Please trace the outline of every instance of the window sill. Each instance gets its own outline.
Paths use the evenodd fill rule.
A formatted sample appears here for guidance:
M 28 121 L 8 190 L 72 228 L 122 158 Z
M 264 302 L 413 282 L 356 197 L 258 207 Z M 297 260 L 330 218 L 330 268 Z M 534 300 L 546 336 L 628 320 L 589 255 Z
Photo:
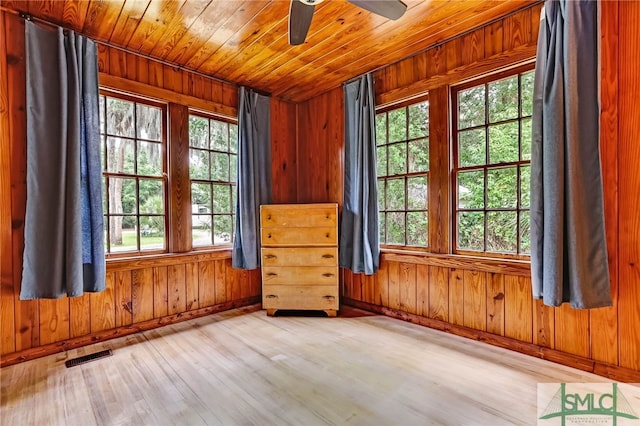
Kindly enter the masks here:
M 133 253 L 129 255 L 124 255 L 116 257 L 111 257 L 106 259 L 107 272 L 136 269 L 154 266 L 163 266 L 204 261 L 231 259 L 231 245 L 226 245 L 221 247 L 191 250 L 193 251 L 181 253 L 161 253 L 145 254 Z

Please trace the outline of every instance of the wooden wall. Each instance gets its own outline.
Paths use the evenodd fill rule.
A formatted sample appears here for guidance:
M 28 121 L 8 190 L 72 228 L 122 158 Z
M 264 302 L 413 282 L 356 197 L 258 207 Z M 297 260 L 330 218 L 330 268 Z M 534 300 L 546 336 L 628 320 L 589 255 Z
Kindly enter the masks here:
M 157 326 L 171 322 L 259 301 L 260 289 L 260 271 L 242 271 L 231 268 L 230 251 L 199 251 L 142 258 L 107 260 L 107 290 L 101 293 L 87 294 L 82 297 L 53 300 L 22 301 L 18 300 L 22 268 L 23 230 L 26 189 L 26 151 L 24 21 L 15 15 L 3 12 L 0 21 L 0 167 L 0 326 L 2 365 L 68 348 Z M 99 61 L 101 85 L 145 95 L 180 105 L 235 116 L 237 107 L 237 91 L 235 86 L 183 71 L 118 50 L 100 46 Z M 289 110 L 287 104 L 275 104 Z
M 374 72 L 377 105 L 389 104 L 429 91 L 430 97 L 430 154 L 432 173 L 430 181 L 430 221 L 432 225 L 430 253 L 383 252 L 380 271 L 374 277 L 343 271 L 343 301 L 347 303 L 578 367 L 622 380 L 640 381 L 640 255 L 639 174 L 637 165 L 640 152 L 636 139 L 640 129 L 640 108 L 637 103 L 640 87 L 637 81 L 638 58 L 634 54 L 640 47 L 640 38 L 633 28 L 640 18 L 640 2 L 602 2 L 602 154 L 607 232 L 614 307 L 592 310 L 575 310 L 566 305 L 553 309 L 532 298 L 528 262 L 483 260 L 450 254 L 450 225 L 448 123 L 448 85 L 512 64 L 530 61 L 534 59 L 539 23 L 540 4 Z M 333 121 L 341 119 L 343 111 L 341 92 L 337 89 L 299 105 L 300 148 L 299 201 L 342 201 L 341 190 L 330 185 L 342 174 L 342 164 L 326 156 L 342 155 L 343 138 L 334 136 Z M 324 161 L 328 167 L 318 167 Z

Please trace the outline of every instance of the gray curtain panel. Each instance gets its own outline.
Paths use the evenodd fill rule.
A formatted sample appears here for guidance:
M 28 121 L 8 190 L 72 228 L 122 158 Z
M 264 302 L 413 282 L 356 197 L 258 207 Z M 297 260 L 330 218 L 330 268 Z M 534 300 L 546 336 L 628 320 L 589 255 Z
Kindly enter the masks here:
M 105 261 L 103 240 L 102 183 L 100 156 L 97 47 L 92 41 L 68 31 L 44 29 L 27 20 L 25 24 L 26 47 L 27 115 L 27 197 L 25 225 L 21 299 L 54 298 L 65 296 L 79 296 L 85 293 L 105 290 Z
M 238 151 L 236 213 L 235 235 L 232 256 L 232 267 L 242 269 L 257 269 L 260 265 L 260 234 L 259 211 L 260 205 L 271 203 L 272 196 L 271 177 L 270 97 L 259 94 L 245 87 L 240 87 L 239 92 L 238 123 Z
M 546 2 L 540 28 L 535 75 L 531 174 L 531 261 L 533 296 L 553 307 L 568 301 L 574 308 L 595 308 L 611 305 L 610 288 L 603 210 L 603 196 L 599 150 L 599 82 L 597 2 L 593 1 L 560 0 Z
M 344 190 L 340 238 L 340 266 L 351 270 L 356 273 L 374 274 L 378 270 L 380 252 L 379 243 L 376 164 L 375 117 L 375 102 L 372 74 L 367 74 L 344 86 L 345 115 L 345 157 Z

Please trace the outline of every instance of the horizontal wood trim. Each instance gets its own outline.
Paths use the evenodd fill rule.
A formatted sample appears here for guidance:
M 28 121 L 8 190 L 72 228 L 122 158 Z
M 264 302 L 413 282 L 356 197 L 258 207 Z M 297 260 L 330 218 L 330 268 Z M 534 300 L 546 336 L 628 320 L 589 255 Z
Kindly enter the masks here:
M 515 67 L 534 59 L 537 47 L 535 42 L 517 47 L 512 50 L 500 53 L 487 58 L 472 63 L 459 66 L 442 73 L 429 76 L 427 78 L 415 81 L 405 86 L 396 88 L 376 95 L 376 107 L 381 108 L 415 97 L 428 91 L 435 88 L 461 82 L 468 79 L 477 77 L 490 72 L 498 68 L 504 69 L 505 64 L 514 64 Z
M 167 89 L 161 88 L 101 72 L 99 74 L 99 84 L 104 87 L 137 95 L 145 96 L 160 100 L 172 102 L 200 110 L 214 113 L 233 118 L 237 118 L 237 108 L 192 96 L 179 93 Z
M 100 342 L 179 322 L 228 310 L 243 307 L 247 307 L 247 312 L 252 312 L 261 309 L 259 295 L 236 300 L 191 311 L 179 313 L 126 326 L 69 339 L 6 355 L 0 357 L 0 368 L 65 351 Z
M 111 258 L 106 261 L 107 272 L 125 271 L 160 266 L 166 266 L 191 262 L 196 262 L 227 259 L 231 258 L 231 250 L 225 249 L 224 250 L 200 252 L 194 251 L 187 253 L 165 253 L 157 255 L 141 256 L 117 258 Z
M 511 275 L 530 277 L 530 262 L 507 259 L 497 259 L 444 254 L 404 253 L 382 252 L 383 259 L 390 262 L 398 262 L 451 268 L 456 269 L 471 270 L 481 272 L 499 273 Z
M 517 340 L 447 322 L 372 304 L 342 297 L 340 303 L 346 305 L 435 329 L 467 338 L 479 341 L 528 355 L 565 365 L 612 379 L 623 383 L 635 383 L 640 382 L 640 372 L 625 368 L 589 359 L 581 356 L 570 354 L 531 343 L 522 342 Z

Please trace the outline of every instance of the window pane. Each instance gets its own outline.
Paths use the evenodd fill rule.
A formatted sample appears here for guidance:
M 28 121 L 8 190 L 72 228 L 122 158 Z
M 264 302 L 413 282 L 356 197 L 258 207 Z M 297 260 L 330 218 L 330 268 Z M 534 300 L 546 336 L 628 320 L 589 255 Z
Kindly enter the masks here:
M 159 250 L 164 249 L 164 216 L 140 216 L 140 222 L 141 228 L 140 237 L 140 250 Z
M 378 146 L 377 149 L 377 176 L 387 176 L 387 155 L 386 157 L 387 147 L 385 146 Z
M 156 141 L 162 141 L 162 110 L 159 108 L 141 104 L 136 104 L 137 112 L 136 110 L 137 130 L 136 135 L 138 138 Z
M 376 121 L 375 119 L 376 129 L 376 144 L 381 145 L 387 143 L 386 136 L 386 113 L 376 114 Z
M 427 199 L 428 195 L 427 190 L 428 189 L 426 176 L 418 176 L 407 178 L 407 183 L 408 187 L 407 191 L 408 199 L 408 210 L 427 210 Z
M 190 149 L 190 175 L 191 179 L 198 179 L 209 180 L 209 155 L 208 151 L 198 150 L 194 149 Z
M 492 82 L 488 84 L 489 122 L 493 123 L 500 121 L 518 117 L 518 75 L 498 81 Z
M 530 232 L 530 213 L 528 210 L 520 212 L 520 252 L 524 254 L 530 254 L 531 249 Z
M 475 130 L 463 131 L 458 133 L 458 146 L 459 166 L 462 167 L 481 165 L 486 164 L 486 152 L 485 129 L 477 129 Z
M 521 136 L 521 160 L 525 160 L 530 161 L 531 157 L 532 130 L 531 125 L 531 118 L 521 120 L 522 131 Z
M 458 207 L 461 209 L 469 209 L 484 208 L 484 197 L 485 193 L 484 188 L 484 173 L 481 169 L 480 171 L 460 172 L 458 175 Z
M 231 243 L 232 227 L 231 216 L 221 215 L 214 215 L 214 230 L 213 234 L 214 238 L 214 244 L 222 244 Z
M 383 211 L 386 210 L 386 206 L 385 202 L 386 198 L 386 180 L 382 179 L 378 179 L 378 207 L 379 211 Z
M 428 117 L 428 102 L 423 102 L 421 103 L 412 105 L 408 107 L 409 115 L 409 139 L 424 137 L 428 135 L 428 124 L 429 126 Z
M 488 212 L 487 223 L 487 251 L 511 253 L 516 253 L 517 249 L 517 213 L 508 211 L 500 211 L 498 212 Z
M 232 214 L 231 199 L 231 186 L 227 185 L 217 185 L 213 184 L 213 213 L 225 213 Z
M 518 122 L 511 122 L 505 124 L 490 126 L 489 129 L 489 164 L 495 164 L 518 161 Z
M 487 208 L 515 208 L 517 205 L 517 167 L 507 167 L 509 168 L 491 169 L 487 171 Z
M 394 244 L 405 245 L 405 225 L 404 221 L 405 213 L 396 212 L 394 213 L 387 213 L 386 217 L 387 223 L 387 244 Z
M 521 88 L 522 110 L 522 116 L 528 116 L 532 115 L 533 86 L 534 82 L 534 70 L 526 73 L 522 74 L 521 79 Z
M 406 126 L 406 109 L 404 108 L 399 109 L 388 112 L 388 120 L 389 142 L 403 141 L 407 139 Z
M 233 153 L 237 153 L 238 135 L 238 129 L 236 124 L 229 124 L 229 151 Z
M 232 182 L 237 182 L 237 155 L 231 154 L 229 157 L 230 165 L 229 163 L 230 168 L 230 172 L 229 181 Z
M 379 239 L 381 244 L 387 243 L 386 242 L 385 234 L 386 228 L 386 215 L 384 212 L 380 212 L 379 217 Z
M 192 245 L 196 247 L 213 245 L 211 230 L 212 218 L 210 215 L 192 215 Z
M 229 155 L 227 154 L 212 152 L 211 155 L 211 179 L 215 181 L 229 181 Z
M 420 140 L 415 140 L 408 143 L 409 147 L 409 173 L 420 172 L 424 172 L 429 170 L 429 144 L 428 139 L 418 139 Z
M 129 214 L 136 214 L 136 209 L 137 201 L 135 179 L 119 178 L 111 177 L 109 180 L 109 205 L 110 209 L 109 214 L 118 214 L 122 213 Z
M 138 169 L 137 174 L 151 176 L 162 176 L 162 151 L 160 143 L 148 142 L 138 142 Z
M 407 244 L 409 245 L 426 247 L 427 245 L 428 228 L 427 223 L 427 212 L 407 212 Z
M 192 183 L 191 186 L 192 213 L 202 214 L 211 213 L 212 204 L 211 206 L 212 192 L 211 185 L 207 183 Z
M 530 208 L 530 166 L 521 166 L 520 171 L 520 208 Z
M 388 169 L 389 175 L 402 174 L 407 172 L 406 143 L 399 143 L 399 144 L 388 145 Z
M 139 183 L 140 213 L 164 214 L 164 194 L 162 181 L 154 180 L 141 179 Z
M 214 120 L 210 120 L 210 131 L 211 149 L 215 150 L 224 151 L 229 151 L 228 142 L 228 127 L 227 123 Z
M 458 110 L 458 128 L 462 129 L 479 125 L 485 124 L 485 89 L 484 85 L 460 91 L 458 94 L 459 112 Z
M 134 103 L 132 102 L 109 97 L 106 98 L 107 130 L 108 135 L 131 137 L 135 137 Z
M 387 204 L 387 210 L 406 210 L 405 198 L 405 194 L 404 179 L 389 179 L 387 182 L 387 191 L 386 196 Z
M 134 159 L 134 152 L 135 142 L 132 140 L 113 137 L 107 137 L 107 154 L 106 163 L 108 172 L 117 173 L 135 174 Z
M 134 251 L 138 249 L 137 234 L 135 230 L 136 224 L 135 217 L 126 217 L 118 215 L 108 217 L 110 232 L 109 231 L 110 248 L 111 252 Z
M 189 136 L 190 146 L 200 148 L 209 148 L 209 138 L 208 119 L 200 117 L 194 116 L 189 116 Z
M 484 250 L 484 212 L 459 212 L 457 228 L 458 232 L 458 238 L 457 245 L 458 249 L 480 251 Z

